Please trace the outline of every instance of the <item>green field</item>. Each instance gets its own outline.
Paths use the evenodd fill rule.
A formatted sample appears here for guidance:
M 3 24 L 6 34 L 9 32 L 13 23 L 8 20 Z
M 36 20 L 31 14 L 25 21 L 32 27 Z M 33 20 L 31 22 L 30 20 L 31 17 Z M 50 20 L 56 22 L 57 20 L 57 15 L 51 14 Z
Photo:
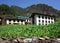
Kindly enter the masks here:
M 0 26 L 0 37 L 5 37 L 9 38 L 18 37 L 31 37 L 35 36 L 38 37 L 42 37 L 46 36 L 55 38 L 60 37 L 60 22 L 55 22 L 54 24 L 46 25 L 48 26 L 44 26 L 38 25 L 40 26 L 34 25 L 10 25 Z

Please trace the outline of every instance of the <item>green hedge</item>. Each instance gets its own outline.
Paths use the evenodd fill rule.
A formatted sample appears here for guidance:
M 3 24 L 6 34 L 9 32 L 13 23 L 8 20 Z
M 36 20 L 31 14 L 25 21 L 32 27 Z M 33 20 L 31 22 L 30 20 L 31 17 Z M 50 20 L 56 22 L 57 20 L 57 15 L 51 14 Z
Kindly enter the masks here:
M 0 26 L 0 37 L 5 37 L 9 38 L 16 37 L 31 37 L 35 36 L 38 37 L 42 37 L 46 36 L 55 38 L 60 37 L 60 22 L 56 22 L 56 23 L 45 26 L 41 25 L 43 26 L 39 25 L 40 26 L 34 25 L 12 25 Z

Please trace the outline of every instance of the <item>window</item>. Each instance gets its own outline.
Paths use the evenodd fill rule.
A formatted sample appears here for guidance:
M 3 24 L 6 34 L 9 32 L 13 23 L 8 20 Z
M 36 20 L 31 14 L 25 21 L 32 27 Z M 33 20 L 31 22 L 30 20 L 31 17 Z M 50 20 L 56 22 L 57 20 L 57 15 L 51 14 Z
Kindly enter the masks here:
M 11 24 L 10 22 L 9 24 Z
M 47 21 L 46 22 L 47 24 Z
M 50 17 L 47 18 L 50 19 Z
M 23 20 L 20 21 L 23 22 Z
M 20 21 L 18 20 L 17 20 L 18 22 Z
M 48 22 L 46 21 L 45 21 L 46 23 Z
M 44 23 L 44 20 L 42 20 L 42 23 Z
M 39 18 L 41 17 L 39 16 L 38 16 Z
M 39 21 L 40 23 L 40 20 Z
M 50 18 L 53 19 L 53 17 Z
M 47 22 L 50 23 L 50 21 Z
M 42 16 L 42 19 L 44 19 L 44 16 Z
M 47 19 L 47 17 L 44 18 Z
M 44 20 L 42 20 L 42 25 L 44 25 Z

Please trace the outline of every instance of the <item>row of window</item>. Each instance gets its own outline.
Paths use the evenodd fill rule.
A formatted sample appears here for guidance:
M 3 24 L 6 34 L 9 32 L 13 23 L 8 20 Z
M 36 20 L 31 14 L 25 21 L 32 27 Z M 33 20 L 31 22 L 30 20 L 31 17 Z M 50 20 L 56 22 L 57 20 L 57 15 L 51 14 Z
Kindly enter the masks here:
M 13 22 L 16 22 L 14 19 Z M 10 20 L 9 20 L 10 22 L 12 21 Z M 19 22 L 19 20 L 16 21 Z M 22 19 L 21 22 L 23 22 Z
M 48 23 L 46 22 L 50 23 L 50 21 L 45 21 L 46 25 Z M 44 20 L 42 20 L 42 23 L 44 23 Z M 39 24 L 41 22 L 39 19 Z M 52 21 L 51 21 L 52 24 L 54 22 Z
M 49 25 L 47 23 L 45 25 Z M 41 24 L 40 22 L 39 25 L 41 25 Z M 45 24 L 42 24 L 43 25 Z
M 42 23 L 43 24 L 39 23 L 39 25 L 47 25 L 51 23 L 44 23 L 46 24 Z
M 51 18 L 46 16 L 37 16 L 40 18 L 42 17 L 43 20 L 44 18 L 45 17 L 46 20 L 47 18 L 49 19 Z M 51 17 L 52 20 L 54 18 L 52 17 Z
M 50 24 L 50 21 L 45 21 L 46 23 L 49 22 Z M 40 19 L 39 22 L 41 22 Z M 44 20 L 41 21 L 44 22 Z M 53 22 L 52 20 L 51 22 Z
M 20 24 L 18 23 L 12 23 L 15 24 Z M 10 22 L 9 24 L 11 24 Z M 21 24 L 23 24 L 22 22 Z

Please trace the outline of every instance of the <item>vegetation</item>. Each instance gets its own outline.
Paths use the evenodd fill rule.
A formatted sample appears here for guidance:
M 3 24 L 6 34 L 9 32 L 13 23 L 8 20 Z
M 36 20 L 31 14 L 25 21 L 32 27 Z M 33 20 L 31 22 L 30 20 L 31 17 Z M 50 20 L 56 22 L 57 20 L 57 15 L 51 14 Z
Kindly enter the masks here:
M 28 16 L 32 13 L 34 12 L 39 13 L 43 13 L 44 15 L 44 13 L 52 15 L 55 15 L 56 17 L 60 17 L 60 10 L 58 10 L 52 7 L 53 6 L 49 6 L 46 4 L 40 4 L 32 5 L 26 8 L 22 8 L 18 6 L 14 6 L 13 4 L 13 6 L 9 6 L 4 4 L 1 4 L 0 7 L 0 15 L 5 14 L 9 14 L 7 15 L 11 14 L 15 16 Z
M 33 36 L 42 37 L 46 36 L 56 38 L 56 37 L 60 37 L 60 21 L 58 22 L 54 23 L 56 24 L 51 24 L 46 26 L 42 26 L 30 25 L 12 25 L 0 26 L 0 37 L 5 37 L 9 38 L 16 37 L 21 37 L 19 36 L 24 37 L 32 37 Z M 9 15 L 10 14 L 16 16 L 21 16 L 19 15 L 25 16 L 29 16 L 31 14 L 29 13 L 35 12 L 39 12 L 37 13 L 41 12 L 49 14 L 52 13 L 57 17 L 58 17 L 57 20 L 57 22 L 60 17 L 60 11 L 53 8 L 53 7 L 43 4 L 32 5 L 32 6 L 25 8 L 24 9 L 17 6 L 11 6 L 11 7 L 7 5 L 3 4 L 1 5 L 0 6 L 0 16 L 3 15 L 8 14 Z M 6 16 L 2 17 L 5 18 L 5 17 Z M 3 23 L 4 23 L 4 22 L 3 21 Z
M 14 15 L 14 10 L 7 5 L 3 4 L 1 5 L 0 6 L 0 15 L 10 14 Z
M 56 22 L 55 24 L 51 24 L 46 26 L 43 26 L 39 25 L 41 26 L 33 25 L 12 25 L 0 26 L 0 37 L 5 37 L 9 38 L 16 37 L 34 37 L 32 36 L 42 37 L 46 36 L 56 38 L 56 37 L 60 37 L 60 22 Z

